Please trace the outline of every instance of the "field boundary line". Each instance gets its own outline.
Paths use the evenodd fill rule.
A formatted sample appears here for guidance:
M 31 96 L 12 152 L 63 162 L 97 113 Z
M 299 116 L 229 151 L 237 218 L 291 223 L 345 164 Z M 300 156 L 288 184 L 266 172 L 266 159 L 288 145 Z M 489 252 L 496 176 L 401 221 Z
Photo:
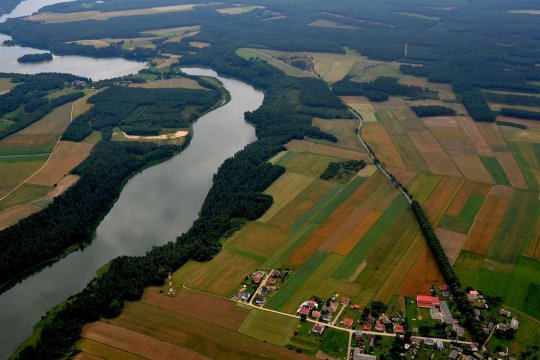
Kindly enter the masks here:
M 58 146 L 62 138 L 63 132 L 59 137 L 54 147 L 49 156 L 43 165 L 37 170 L 8 193 L 2 197 L 1 196 L 0 201 L 4 200 L 6 198 L 14 192 L 23 185 L 29 180 L 46 166 L 49 162 Z M 86 98 L 82 97 L 72 103 L 71 111 L 70 116 L 70 124 L 72 123 L 73 119 L 73 113 L 75 104 L 79 101 Z

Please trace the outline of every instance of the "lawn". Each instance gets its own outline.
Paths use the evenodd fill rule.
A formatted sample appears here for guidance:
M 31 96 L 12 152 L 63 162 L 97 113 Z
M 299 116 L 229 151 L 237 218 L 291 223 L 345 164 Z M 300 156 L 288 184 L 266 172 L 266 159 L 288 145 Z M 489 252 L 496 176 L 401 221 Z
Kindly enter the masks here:
M 299 322 L 298 319 L 260 310 L 253 309 L 249 314 L 237 331 L 241 333 L 259 340 L 267 342 L 275 345 L 284 346 L 288 343 L 291 336 L 295 330 Z
M 347 353 L 349 337 L 350 336 L 348 332 L 342 331 L 332 328 L 326 328 L 321 345 L 321 349 L 324 353 L 336 358 L 343 358 L 343 359 L 347 357 Z

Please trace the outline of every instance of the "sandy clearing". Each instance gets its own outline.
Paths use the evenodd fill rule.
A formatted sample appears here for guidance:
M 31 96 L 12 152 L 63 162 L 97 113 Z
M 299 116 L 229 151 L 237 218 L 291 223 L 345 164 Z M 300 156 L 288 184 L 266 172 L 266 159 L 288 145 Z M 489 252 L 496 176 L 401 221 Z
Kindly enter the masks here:
M 264 7 L 262 6 L 239 6 L 237 7 L 233 7 L 217 9 L 215 10 L 221 14 L 228 15 L 236 15 L 246 13 L 252 11 L 256 9 L 264 9 Z
M 511 10 L 507 11 L 510 13 L 517 14 L 525 14 L 536 15 L 540 15 L 540 10 L 524 9 L 522 10 Z
M 23 205 L 18 205 L 2 211 L 0 213 L 0 231 L 10 226 L 15 224 L 28 216 L 41 210 L 41 208 L 27 204 L 21 204 Z
M 170 359 L 205 360 L 210 358 L 185 348 L 171 344 L 137 332 L 117 326 L 98 321 L 85 326 L 83 329 L 83 337 L 89 339 L 132 353 L 151 359 Z
M 129 135 L 122 131 L 123 136 L 131 140 L 162 140 L 173 139 L 188 136 L 189 132 L 190 131 L 180 130 L 174 133 L 166 134 L 165 134 L 157 136 L 147 136 Z

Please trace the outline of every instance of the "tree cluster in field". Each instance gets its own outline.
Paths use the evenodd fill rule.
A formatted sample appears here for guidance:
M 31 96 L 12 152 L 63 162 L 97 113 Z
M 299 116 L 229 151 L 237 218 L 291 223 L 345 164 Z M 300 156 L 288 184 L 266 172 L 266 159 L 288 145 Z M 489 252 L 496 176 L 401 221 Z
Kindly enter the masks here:
M 464 325 L 470 330 L 471 334 L 478 343 L 483 344 L 487 336 L 480 322 L 475 319 L 473 308 L 467 298 L 466 293 L 462 290 L 460 282 L 439 240 L 421 207 L 417 201 L 413 201 L 411 207 L 420 226 L 422 232 L 428 243 L 432 252 L 451 291 L 455 298 L 458 308 L 465 318 Z
M 512 127 L 522 129 L 527 129 L 528 127 L 526 125 L 512 122 L 506 121 L 498 120 L 497 119 L 496 124 L 503 126 Z
M 333 180 L 331 179 L 340 180 L 348 180 L 353 176 L 359 171 L 366 166 L 365 160 L 348 160 L 341 162 L 330 162 L 324 172 L 320 176 L 321 179 L 326 180 Z
M 38 53 L 36 54 L 27 54 L 20 57 L 16 60 L 20 63 L 36 63 L 48 61 L 52 61 L 53 58 L 51 53 Z
M 507 94 L 501 93 L 487 92 L 485 94 L 487 101 L 494 102 L 492 103 L 497 103 L 509 105 L 525 106 L 536 107 L 540 107 L 540 97 L 536 96 L 527 95 L 523 95 Z
M 443 106 L 433 105 L 426 106 L 414 106 L 410 108 L 415 112 L 418 117 L 423 117 L 444 116 L 455 116 L 456 112 L 454 109 Z
M 496 119 L 496 113 L 489 108 L 485 94 L 480 89 L 476 88 L 467 87 L 461 86 L 454 86 L 453 88 L 456 93 L 459 94 L 462 103 L 469 114 L 475 121 L 480 122 L 494 122 Z
M 198 117 L 212 106 L 219 100 L 221 93 L 217 91 L 182 89 L 150 89 L 113 86 L 89 98 L 89 103 L 95 104 L 90 110 L 76 118 L 67 129 L 62 138 L 69 141 L 81 141 L 95 130 L 100 131 L 118 126 L 127 133 L 133 135 L 159 135 L 164 128 L 188 128 Z M 195 107 L 194 111 L 189 114 L 184 113 L 188 107 Z
M 501 108 L 500 113 L 500 114 L 504 116 L 523 119 L 534 120 L 540 120 L 540 112 L 530 111 L 511 108 Z
M 123 143 L 109 142 L 111 143 L 99 143 L 86 160 L 71 172 L 80 176 L 78 182 L 57 198 L 47 207 L 41 211 L 0 232 L 0 284 L 5 284 L 37 264 L 49 261 L 73 245 L 82 247 L 90 241 L 96 226 L 118 196 L 127 178 L 151 162 L 172 156 L 179 148 L 172 146 L 159 147 L 152 143 L 129 142 Z
M 23 129 L 40 119 L 57 107 L 84 96 L 83 92 L 73 92 L 50 100 L 46 96 L 52 91 L 59 90 L 65 87 L 67 82 L 71 82 L 75 80 L 85 80 L 85 79 L 70 75 L 58 74 L 48 74 L 47 73 L 34 75 L 4 74 L 0 74 L 0 77 L 11 77 L 13 82 L 18 83 L 11 91 L 4 95 L 0 96 L 0 116 L 8 114 L 20 108 L 16 115 L 11 115 L 9 119 L 15 121 L 12 125 L 0 131 L 0 140 Z
M 399 84 L 397 78 L 383 76 L 379 76 L 373 82 L 359 82 L 346 78 L 335 83 L 332 87 L 333 91 L 338 95 L 351 96 L 366 96 L 370 101 L 379 102 L 388 100 L 390 95 L 406 96 L 415 99 L 432 99 L 437 98 L 436 92 L 416 86 Z
M 293 139 L 300 139 L 306 136 L 335 140 L 335 138 L 311 126 L 311 118 L 296 112 L 301 92 L 311 92 L 303 81 L 285 76 L 279 71 L 265 63 L 243 60 L 235 55 L 233 50 L 215 49 L 202 51 L 197 55 L 185 59 L 186 63 L 210 66 L 222 74 L 237 77 L 256 85 L 265 90 L 265 99 L 261 108 L 245 114 L 246 119 L 255 125 L 259 139 L 223 163 L 214 177 L 212 186 L 201 209 L 199 218 L 187 232 L 178 237 L 175 241 L 153 249 L 144 256 L 122 256 L 111 261 L 107 271 L 93 281 L 80 293 L 72 297 L 53 317 L 52 321 L 45 325 L 35 347 L 29 346 L 21 352 L 19 359 L 48 359 L 59 358 L 66 354 L 80 337 L 82 326 L 103 316 L 114 317 L 121 311 L 124 300 L 138 300 L 146 286 L 162 284 L 167 272 L 176 270 L 189 259 L 204 261 L 210 260 L 221 248 L 220 239 L 238 226 L 238 218 L 252 220 L 261 216 L 272 205 L 272 197 L 261 193 L 284 172 L 284 168 L 270 164 L 267 160 L 284 149 L 283 145 Z M 49 214 L 49 218 L 55 219 L 55 214 Z M 322 92 L 320 96 L 332 96 Z

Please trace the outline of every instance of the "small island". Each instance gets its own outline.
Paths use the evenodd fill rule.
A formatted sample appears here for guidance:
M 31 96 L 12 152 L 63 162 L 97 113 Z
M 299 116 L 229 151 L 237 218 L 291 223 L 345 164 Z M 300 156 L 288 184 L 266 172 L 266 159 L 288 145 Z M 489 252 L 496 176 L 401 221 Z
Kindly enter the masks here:
M 28 54 L 18 58 L 17 61 L 20 63 L 35 63 L 48 61 L 52 61 L 53 57 L 51 53 L 42 53 L 38 54 Z

